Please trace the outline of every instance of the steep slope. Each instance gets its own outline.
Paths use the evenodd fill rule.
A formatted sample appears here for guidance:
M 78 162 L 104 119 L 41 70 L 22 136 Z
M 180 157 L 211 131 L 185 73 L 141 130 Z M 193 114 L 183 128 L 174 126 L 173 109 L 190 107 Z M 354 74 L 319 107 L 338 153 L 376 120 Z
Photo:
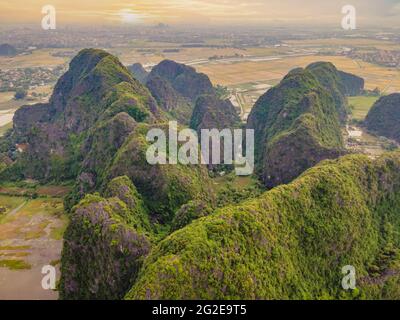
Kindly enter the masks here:
M 190 127 L 197 132 L 198 136 L 201 137 L 201 133 L 203 129 L 211 130 L 216 129 L 220 131 L 230 129 L 233 137 L 233 130 L 236 129 L 241 128 L 242 124 L 238 115 L 232 103 L 228 100 L 221 100 L 215 95 L 203 95 L 198 97 L 190 121 Z M 210 152 L 209 159 L 208 169 L 217 172 L 225 172 L 233 169 L 234 166 L 224 164 L 224 143 L 220 143 L 220 157 L 218 165 L 212 164 L 213 155 Z M 209 147 L 214 153 L 214 151 L 210 142 Z
M 149 75 L 149 79 L 158 76 L 168 81 L 176 91 L 193 102 L 197 99 L 198 96 L 205 94 L 213 94 L 214 90 L 212 84 L 207 75 L 201 73 L 197 73 L 194 68 L 169 60 L 164 60 L 154 67 Z
M 147 86 L 162 108 L 183 124 L 188 125 L 197 99 L 200 95 L 215 95 L 215 91 L 207 75 L 201 73 L 197 73 L 194 68 L 169 60 L 164 60 L 153 68 L 147 79 Z
M 308 71 L 312 74 L 323 88 L 333 97 L 335 104 L 341 123 L 345 123 L 349 112 L 348 109 L 348 104 L 346 96 L 347 95 L 347 91 L 344 80 L 346 73 L 338 71 L 335 66 L 331 63 L 325 62 L 316 62 L 309 65 L 306 69 Z M 345 79 L 349 79 L 350 75 Z M 348 80 L 347 83 L 351 83 Z
M 79 174 L 73 190 L 65 199 L 65 207 L 68 211 L 84 197 L 88 193 L 93 192 L 101 187 L 108 173 L 108 169 L 116 153 L 133 131 L 137 124 L 133 118 L 126 113 L 120 113 L 111 119 L 99 122 L 96 126 L 90 129 L 88 136 L 82 148 L 83 160 L 78 170 Z
M 366 118 L 365 123 L 368 130 L 382 136 L 395 140 L 400 143 L 400 93 L 395 93 L 381 98 L 375 103 L 369 112 Z
M 70 223 L 64 237 L 64 245 L 62 255 L 62 275 L 60 285 L 61 299 L 121 299 L 126 291 L 132 286 L 142 263 L 143 257 L 147 255 L 151 246 L 151 236 L 147 210 L 144 206 L 143 201 L 128 177 L 119 177 L 110 182 L 105 193 L 106 198 L 89 194 L 79 205 L 75 207 L 70 219 Z
M 108 170 L 106 181 L 108 181 L 115 177 L 125 175 L 129 177 L 137 188 L 151 212 L 153 219 L 168 223 L 172 220 L 176 211 L 183 205 L 192 200 L 203 200 L 211 204 L 213 203 L 214 199 L 212 184 L 205 166 L 195 165 L 181 165 L 183 164 L 169 165 L 157 164 L 155 165 L 149 164 L 146 158 L 146 153 L 151 143 L 146 141 L 146 134 L 153 127 L 143 124 L 137 126 L 124 144 L 118 151 L 113 160 Z M 168 132 L 168 126 L 157 125 L 156 128 L 164 130 L 164 132 Z M 165 150 L 167 162 L 169 153 Z
M 365 84 L 365 80 L 362 78 L 352 74 L 341 71 L 339 71 L 339 74 L 344 85 L 345 90 L 345 94 L 348 96 L 357 96 L 363 93 Z
M 398 231 L 400 227 L 400 152 L 395 152 L 374 161 L 363 155 L 350 155 L 337 160 L 328 160 L 309 170 L 291 184 L 278 187 L 266 193 L 257 199 L 218 210 L 208 217 L 202 218 L 169 236 L 156 246 L 146 260 L 137 281 L 125 298 L 132 299 L 335 299 L 370 298 L 385 299 L 400 299 L 400 237 Z M 357 278 L 357 290 L 346 292 L 341 288 L 342 268 L 347 265 L 355 266 Z
M 240 119 L 232 103 L 228 100 L 221 100 L 214 95 L 203 95 L 198 98 L 190 121 L 190 127 L 200 133 L 202 129 L 217 129 L 221 130 L 227 128 L 235 128 L 240 127 Z
M 140 82 L 140 83 L 145 84 L 148 76 L 149 74 L 140 63 L 136 63 L 128 67 L 129 71 L 131 72 L 134 78 Z
M 151 143 L 146 141 L 146 134 L 153 128 L 160 129 L 168 133 L 168 126 L 164 124 L 156 124 L 152 126 L 136 123 L 128 116 L 122 113 L 94 129 L 86 142 L 86 152 L 74 190 L 67 197 L 65 203 L 66 209 L 69 210 L 83 198 L 85 194 L 94 192 L 98 190 L 104 190 L 108 182 L 119 176 L 128 176 L 132 181 L 145 201 L 146 206 L 150 208 L 152 219 L 162 223 L 169 223 L 178 209 L 189 201 L 199 199 L 213 202 L 213 189 L 206 168 L 198 165 L 154 165 L 149 163 L 146 155 Z
M 184 97 L 180 94 L 172 87 L 171 83 L 164 79 L 158 76 L 151 76 L 148 81 L 146 85 L 161 108 L 182 124 L 187 124 L 193 111 L 193 104 L 189 99 Z
M 26 142 L 30 145 L 18 163 L 19 172 L 22 176 L 46 180 L 52 179 L 56 176 L 63 178 L 73 178 L 77 173 L 71 168 L 81 157 L 78 144 L 83 142 L 87 136 L 87 132 L 100 121 L 106 121 L 121 112 L 125 112 L 138 122 L 154 123 L 164 118 L 163 113 L 158 108 L 157 104 L 147 89 L 132 77 L 128 70 L 113 56 L 102 50 L 84 49 L 71 61 L 69 71 L 61 77 L 56 86 L 49 103 L 23 107 L 16 112 L 14 119 L 14 132 L 13 139 L 17 142 Z
M 344 148 L 340 124 L 344 119 L 347 113 L 346 109 L 347 101 L 343 93 L 344 89 L 337 72 L 333 65 L 328 63 L 315 63 L 304 69 L 299 68 L 291 71 L 278 85 L 270 90 L 257 101 L 249 117 L 247 127 L 255 130 L 255 154 L 258 173 L 267 187 L 271 188 L 280 184 L 287 183 L 291 181 L 307 169 L 313 166 L 322 160 L 336 158 L 344 153 Z

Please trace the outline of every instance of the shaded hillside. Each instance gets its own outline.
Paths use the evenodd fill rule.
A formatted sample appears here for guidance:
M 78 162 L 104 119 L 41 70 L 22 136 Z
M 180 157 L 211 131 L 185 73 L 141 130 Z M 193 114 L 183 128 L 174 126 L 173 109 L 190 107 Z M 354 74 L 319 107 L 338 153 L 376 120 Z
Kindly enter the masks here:
M 344 147 L 340 125 L 346 120 L 348 112 L 347 108 L 346 87 L 342 80 L 341 73 L 330 63 L 319 62 L 310 65 L 305 69 L 294 69 L 275 87 L 271 89 L 257 101 L 249 117 L 247 127 L 255 130 L 255 145 L 257 169 L 258 173 L 267 187 L 273 187 L 291 181 L 307 169 L 325 159 L 332 159 L 344 154 Z
M 214 214 L 198 220 L 161 241 L 146 259 L 137 281 L 125 298 L 132 299 L 351 299 L 355 298 L 400 299 L 400 237 L 398 232 L 400 223 L 400 152 L 386 155 L 375 161 L 361 155 L 346 156 L 338 160 L 329 160 L 308 171 L 291 184 L 275 188 L 255 200 L 217 210 Z M 357 275 L 357 290 L 345 292 L 340 284 L 343 277 L 342 268 L 347 265 L 355 266 Z
M 88 49 L 80 52 L 71 62 L 69 71 L 58 82 L 49 103 L 23 107 L 15 114 L 13 136 L 7 138 L 5 145 L 22 142 L 27 150 L 17 156 L 16 160 L 13 164 L 2 162 L 1 171 L 2 180 L 33 178 L 46 182 L 72 180 L 76 182 L 71 192 L 65 199 L 65 207 L 68 211 L 89 193 L 104 192 L 109 182 L 118 176 L 128 176 L 143 198 L 145 205 L 150 210 L 152 222 L 168 225 L 181 206 L 192 200 L 203 200 L 209 203 L 213 202 L 213 190 L 206 168 L 201 166 L 171 165 L 153 165 L 148 163 L 146 153 L 151 144 L 146 138 L 150 129 L 162 129 L 168 133 L 166 122 L 169 117 L 159 107 L 147 88 L 134 79 L 126 68 L 113 56 L 102 50 Z
M 369 112 L 366 118 L 365 123 L 368 130 L 377 134 L 384 137 L 395 140 L 400 143 L 400 93 L 395 93 L 381 98 L 375 103 Z
M 206 167 L 199 165 L 187 165 L 181 164 L 171 165 L 149 164 L 146 158 L 146 153 L 151 143 L 147 142 L 145 136 L 152 127 L 142 124 L 136 128 L 116 154 L 107 171 L 106 182 L 115 177 L 125 175 L 130 178 L 144 199 L 151 212 L 154 219 L 168 224 L 173 219 L 176 212 L 181 206 L 192 200 L 203 200 L 212 205 L 214 200 L 213 189 Z M 156 125 L 167 133 L 167 126 Z M 164 151 L 168 163 L 169 155 L 167 149 Z
M 214 90 L 212 84 L 207 75 L 201 73 L 197 73 L 194 68 L 169 60 L 164 60 L 152 69 L 148 79 L 150 79 L 156 76 L 160 77 L 168 81 L 176 91 L 186 98 L 190 99 L 193 103 L 197 98 L 199 96 L 205 94 L 213 94 Z
M 133 79 L 129 71 L 121 64 L 117 58 L 102 50 L 84 49 L 71 61 L 69 70 L 61 77 L 56 86 L 48 104 L 43 104 L 21 107 L 14 116 L 14 130 L 12 138 L 15 143 L 24 142 L 28 143 L 28 148 L 13 167 L 15 169 L 10 176 L 47 180 L 73 178 L 76 174 L 83 156 L 81 148 L 88 135 L 89 130 L 101 121 L 107 121 L 119 113 L 124 112 L 138 122 L 154 123 L 164 118 L 163 113 L 158 107 L 156 102 L 147 89 L 137 81 Z
M 172 87 L 171 83 L 164 79 L 158 76 L 151 76 L 148 81 L 146 85 L 161 108 L 173 117 L 183 124 L 187 124 L 193 111 L 193 103 L 189 99 L 184 97 L 180 94 Z
M 240 118 L 231 102 L 228 100 L 221 100 L 215 95 L 203 95 L 198 98 L 190 121 L 190 127 L 200 133 L 202 129 L 214 129 L 222 130 L 226 128 L 234 128 L 240 127 Z
M 201 73 L 197 73 L 194 68 L 169 60 L 164 60 L 153 68 L 147 79 L 147 86 L 162 108 L 183 124 L 188 125 L 197 99 L 200 95 L 215 95 L 215 91 L 210 80 L 207 75 Z
M 147 78 L 149 74 L 140 63 L 136 63 L 128 67 L 128 70 L 132 73 L 133 77 L 140 82 L 140 83 L 145 84 L 147 80 Z
M 345 88 L 345 94 L 348 96 L 356 96 L 360 95 L 364 92 L 365 80 L 362 78 L 352 74 L 341 71 L 339 71 L 340 76 Z
M 241 128 L 242 124 L 240 118 L 231 102 L 228 100 L 222 100 L 215 95 L 202 95 L 197 99 L 190 122 L 190 127 L 197 132 L 198 136 L 201 137 L 202 130 L 206 129 L 211 130 L 216 129 L 221 132 L 226 129 L 230 129 L 232 136 L 234 135 L 233 129 Z M 233 169 L 233 165 L 225 165 L 224 158 L 224 143 L 221 142 L 220 147 L 220 153 L 219 164 L 216 165 L 212 164 L 214 155 L 210 153 L 208 158 L 209 163 L 208 168 L 216 172 L 225 172 Z M 209 143 L 209 150 L 215 151 L 210 141 Z
M 115 119 L 94 131 L 93 138 L 87 140 L 93 142 L 84 160 L 83 165 L 73 190 L 66 199 L 65 203 L 68 210 L 80 201 L 86 194 L 105 189 L 107 183 L 116 177 L 123 176 L 129 177 L 143 198 L 146 205 L 150 210 L 153 221 L 158 223 L 169 224 L 174 217 L 176 211 L 183 205 L 192 200 L 204 200 L 211 205 L 214 201 L 213 187 L 206 167 L 199 165 L 186 165 L 150 164 L 147 159 L 147 152 L 152 144 L 146 140 L 146 136 L 150 129 L 155 128 L 168 132 L 168 126 L 164 124 L 149 126 L 145 124 L 134 125 L 131 121 L 127 123 L 128 127 L 122 127 L 127 135 L 120 147 L 115 147 L 119 143 L 114 139 L 120 139 L 119 132 L 120 119 Z M 168 151 L 159 151 L 165 154 L 168 163 Z M 128 135 L 129 127 L 133 130 Z

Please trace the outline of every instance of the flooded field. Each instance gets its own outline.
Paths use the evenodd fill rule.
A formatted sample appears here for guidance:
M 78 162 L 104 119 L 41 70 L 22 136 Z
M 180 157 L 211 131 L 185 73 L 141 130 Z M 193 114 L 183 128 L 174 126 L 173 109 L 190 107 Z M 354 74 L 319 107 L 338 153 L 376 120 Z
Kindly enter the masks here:
M 41 284 L 43 276 L 42 271 L 43 266 L 50 265 L 56 267 L 58 279 L 60 273 L 59 269 L 60 259 L 63 242 L 62 237 L 68 221 L 63 213 L 62 200 L 54 198 L 32 199 L 20 197 L 0 195 L 0 299 L 22 299 L 47 300 L 58 299 L 58 291 L 44 290 Z

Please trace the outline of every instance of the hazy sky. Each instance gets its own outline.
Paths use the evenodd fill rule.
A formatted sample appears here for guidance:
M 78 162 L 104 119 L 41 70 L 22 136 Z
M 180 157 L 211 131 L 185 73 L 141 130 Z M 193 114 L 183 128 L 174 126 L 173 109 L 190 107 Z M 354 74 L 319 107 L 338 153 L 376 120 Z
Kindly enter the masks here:
M 134 24 L 143 23 L 156 23 L 160 22 L 169 23 L 236 24 L 249 23 L 253 24 L 284 23 L 340 23 L 342 5 L 351 4 L 356 7 L 359 21 L 364 24 L 373 25 L 387 25 L 400 27 L 400 0 L 349 0 L 345 1 L 337 0 L 132 0 L 12 0 L 6 1 L 0 0 L 0 23 L 40 23 L 42 17 L 41 12 L 42 6 L 50 4 L 57 9 L 57 22 L 62 24 L 81 23 L 96 23 L 100 24 L 111 23 L 130 23 Z

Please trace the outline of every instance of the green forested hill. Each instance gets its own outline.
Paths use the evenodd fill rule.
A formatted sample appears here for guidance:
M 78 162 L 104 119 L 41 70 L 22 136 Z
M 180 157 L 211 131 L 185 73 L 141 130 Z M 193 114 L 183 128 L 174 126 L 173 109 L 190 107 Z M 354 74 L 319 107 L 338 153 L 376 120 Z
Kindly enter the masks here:
M 310 65 L 305 69 L 300 68 L 293 70 L 282 80 L 280 84 L 270 90 L 259 99 L 252 110 L 248 120 L 247 127 L 255 130 L 255 153 L 258 173 L 266 186 L 270 188 L 291 181 L 307 169 L 325 159 L 332 159 L 344 154 L 344 147 L 340 125 L 345 121 L 347 113 L 347 101 L 345 87 L 339 72 L 331 63 L 319 62 Z
M 377 134 L 384 137 L 395 140 L 400 143 L 400 93 L 395 93 L 387 96 L 382 97 L 373 105 L 366 118 L 365 123 L 368 130 Z
M 136 283 L 127 295 L 127 299 L 320 299 L 355 298 L 400 299 L 400 259 L 400 152 L 386 155 L 375 161 L 360 155 L 347 156 L 338 160 L 328 160 L 308 171 L 291 184 L 278 187 L 262 195 L 259 199 L 246 202 L 241 205 L 223 208 L 208 217 L 199 219 L 190 225 L 172 234 L 156 246 L 147 259 Z M 346 292 L 341 288 L 342 266 L 353 265 L 357 273 L 357 290 Z

